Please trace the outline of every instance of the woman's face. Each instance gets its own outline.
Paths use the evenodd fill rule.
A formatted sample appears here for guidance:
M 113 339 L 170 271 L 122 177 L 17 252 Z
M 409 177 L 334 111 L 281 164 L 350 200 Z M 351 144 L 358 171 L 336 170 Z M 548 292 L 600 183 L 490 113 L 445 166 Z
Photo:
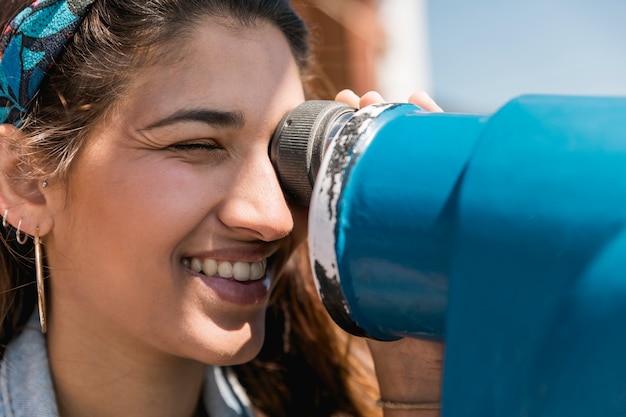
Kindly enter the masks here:
M 299 71 L 285 39 L 279 29 L 265 22 L 245 27 L 208 17 L 189 36 L 180 41 L 177 58 L 144 70 L 118 108 L 89 138 L 70 171 L 69 179 L 62 210 L 54 214 L 52 232 L 44 237 L 51 274 L 50 333 L 72 334 L 88 345 L 90 338 L 156 353 L 163 353 L 215 364 L 239 363 L 253 358 L 263 341 L 265 309 L 272 281 L 272 258 L 289 245 L 295 224 L 268 156 L 268 145 L 274 129 L 283 115 L 304 100 Z

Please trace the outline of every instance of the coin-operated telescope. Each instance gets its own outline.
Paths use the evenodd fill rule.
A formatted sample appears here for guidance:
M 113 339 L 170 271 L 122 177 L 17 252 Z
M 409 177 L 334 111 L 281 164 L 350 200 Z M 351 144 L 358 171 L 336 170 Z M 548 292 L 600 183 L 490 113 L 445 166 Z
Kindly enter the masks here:
M 309 240 L 311 261 L 321 299 L 334 320 L 349 333 L 384 340 L 411 337 L 445 341 L 443 415 L 448 417 L 623 416 L 626 411 L 626 290 L 626 97 L 528 96 L 513 99 L 493 115 L 426 113 L 414 105 L 397 103 L 374 105 L 358 110 L 333 101 L 308 101 L 285 116 L 272 140 L 270 155 L 288 197 L 309 207 Z

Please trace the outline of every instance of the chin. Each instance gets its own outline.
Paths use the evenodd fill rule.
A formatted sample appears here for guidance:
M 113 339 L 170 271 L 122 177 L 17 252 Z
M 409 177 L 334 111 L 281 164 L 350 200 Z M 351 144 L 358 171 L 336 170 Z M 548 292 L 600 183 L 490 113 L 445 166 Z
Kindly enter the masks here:
M 256 340 L 259 338 L 254 338 L 245 343 L 235 344 L 235 342 L 229 346 L 224 346 L 224 350 L 215 349 L 214 345 L 209 348 L 209 351 L 199 357 L 195 357 L 198 361 L 209 365 L 224 366 L 239 365 L 253 360 L 259 353 L 263 344 L 263 340 Z
M 241 350 L 234 356 L 233 356 L 232 360 L 227 363 L 222 364 L 223 366 L 232 365 L 240 365 L 248 362 L 254 359 L 259 353 L 263 343 L 259 343 L 254 345 L 248 346 Z
M 253 325 L 249 323 L 238 329 L 221 329 L 203 334 L 201 343 L 203 347 L 198 355 L 193 355 L 196 360 L 203 363 L 212 365 L 221 366 L 238 365 L 249 361 L 255 358 L 259 353 L 263 345 L 265 337 L 265 326 L 263 320 L 261 325 Z

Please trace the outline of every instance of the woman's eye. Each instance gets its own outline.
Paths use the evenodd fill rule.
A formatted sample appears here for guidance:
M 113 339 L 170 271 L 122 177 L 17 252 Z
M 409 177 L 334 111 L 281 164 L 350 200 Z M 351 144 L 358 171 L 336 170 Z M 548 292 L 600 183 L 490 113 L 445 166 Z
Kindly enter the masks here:
M 216 163 L 223 160 L 227 157 L 228 153 L 225 147 L 215 141 L 207 140 L 200 140 L 198 141 L 186 141 L 173 143 L 165 148 L 171 157 L 191 163 Z
M 171 149 L 182 151 L 214 151 L 222 148 L 216 144 L 212 143 L 196 142 L 190 142 L 188 143 L 178 143 L 170 146 Z

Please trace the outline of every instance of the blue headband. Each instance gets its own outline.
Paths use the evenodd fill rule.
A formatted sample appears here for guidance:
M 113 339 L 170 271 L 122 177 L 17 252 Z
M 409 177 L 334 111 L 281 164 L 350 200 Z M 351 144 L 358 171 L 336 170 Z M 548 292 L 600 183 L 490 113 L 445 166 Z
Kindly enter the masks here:
M 0 123 L 20 124 L 48 71 L 60 56 L 78 28 L 87 13 L 89 5 L 96 0 L 37 0 L 20 12 L 7 27 L 0 37 Z

